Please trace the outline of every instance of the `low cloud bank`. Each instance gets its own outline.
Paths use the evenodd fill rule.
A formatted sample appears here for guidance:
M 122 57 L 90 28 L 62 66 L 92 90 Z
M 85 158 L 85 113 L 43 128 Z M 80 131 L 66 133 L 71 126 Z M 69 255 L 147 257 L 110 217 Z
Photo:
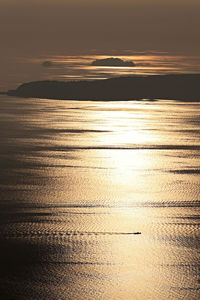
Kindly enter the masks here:
M 135 65 L 135 63 L 131 61 L 121 60 L 123 59 L 117 58 L 112 57 L 110 58 L 102 59 L 98 59 L 94 60 L 91 64 L 93 66 L 119 66 L 130 67 L 134 67 Z

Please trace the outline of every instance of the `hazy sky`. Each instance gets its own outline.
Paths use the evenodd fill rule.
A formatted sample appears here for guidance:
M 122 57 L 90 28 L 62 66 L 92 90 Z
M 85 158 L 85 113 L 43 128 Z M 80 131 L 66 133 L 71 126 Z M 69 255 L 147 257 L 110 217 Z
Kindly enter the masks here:
M 59 55 L 78 54 L 84 54 L 92 49 L 96 49 L 100 53 L 106 53 L 111 50 L 121 51 L 128 49 L 135 51 L 144 51 L 149 50 L 177 52 L 188 54 L 200 54 L 200 0 L 83 0 L 0 0 L 0 27 L 1 47 L 0 51 L 4 54 L 15 55 L 36 55 L 55 54 Z

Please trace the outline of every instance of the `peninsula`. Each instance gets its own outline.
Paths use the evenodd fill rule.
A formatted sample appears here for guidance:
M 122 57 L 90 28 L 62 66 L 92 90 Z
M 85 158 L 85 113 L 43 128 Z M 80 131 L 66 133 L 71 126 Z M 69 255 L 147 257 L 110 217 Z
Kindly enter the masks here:
M 66 99 L 71 100 L 94 100 L 98 101 L 111 100 L 115 101 L 124 100 L 156 99 L 165 99 L 189 101 L 200 101 L 200 74 L 173 74 L 169 75 L 155 75 L 122 77 L 90 81 L 72 81 L 68 82 L 56 81 L 36 81 L 22 84 L 15 90 L 10 90 L 6 93 L 9 95 L 30 98 Z

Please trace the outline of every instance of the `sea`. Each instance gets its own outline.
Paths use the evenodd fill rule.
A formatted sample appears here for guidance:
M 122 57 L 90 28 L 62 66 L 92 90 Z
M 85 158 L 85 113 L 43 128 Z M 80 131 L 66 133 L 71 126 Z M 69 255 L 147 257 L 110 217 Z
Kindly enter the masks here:
M 68 300 L 158 300 L 198 300 L 200 295 L 199 260 L 199 203 L 200 187 L 199 182 L 200 162 L 200 102 L 186 102 L 171 100 L 111 101 L 80 101 L 22 98 L 0 95 L 0 270 L 0 300 L 35 300 L 39 299 Z M 15 87 L 25 76 L 24 68 L 20 79 L 18 73 L 9 74 L 1 83 L 2 87 Z M 46 74 L 52 75 L 53 70 L 40 66 Z

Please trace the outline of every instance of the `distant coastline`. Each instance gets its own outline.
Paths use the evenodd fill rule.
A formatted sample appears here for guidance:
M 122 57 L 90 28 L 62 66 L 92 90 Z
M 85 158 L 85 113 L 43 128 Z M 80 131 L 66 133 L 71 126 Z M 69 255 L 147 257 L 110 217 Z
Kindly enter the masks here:
M 200 74 L 171 74 L 169 75 L 147 75 L 145 76 L 139 75 L 128 77 L 119 77 L 101 80 L 87 81 L 73 81 L 67 82 L 46 80 L 44 81 L 37 81 L 25 83 L 21 85 L 15 90 L 10 90 L 5 94 L 13 96 L 29 98 L 42 98 L 68 100 L 88 100 L 101 101 L 110 100 L 114 101 L 147 99 L 151 100 L 158 99 L 165 99 L 189 101 L 200 101 Z

